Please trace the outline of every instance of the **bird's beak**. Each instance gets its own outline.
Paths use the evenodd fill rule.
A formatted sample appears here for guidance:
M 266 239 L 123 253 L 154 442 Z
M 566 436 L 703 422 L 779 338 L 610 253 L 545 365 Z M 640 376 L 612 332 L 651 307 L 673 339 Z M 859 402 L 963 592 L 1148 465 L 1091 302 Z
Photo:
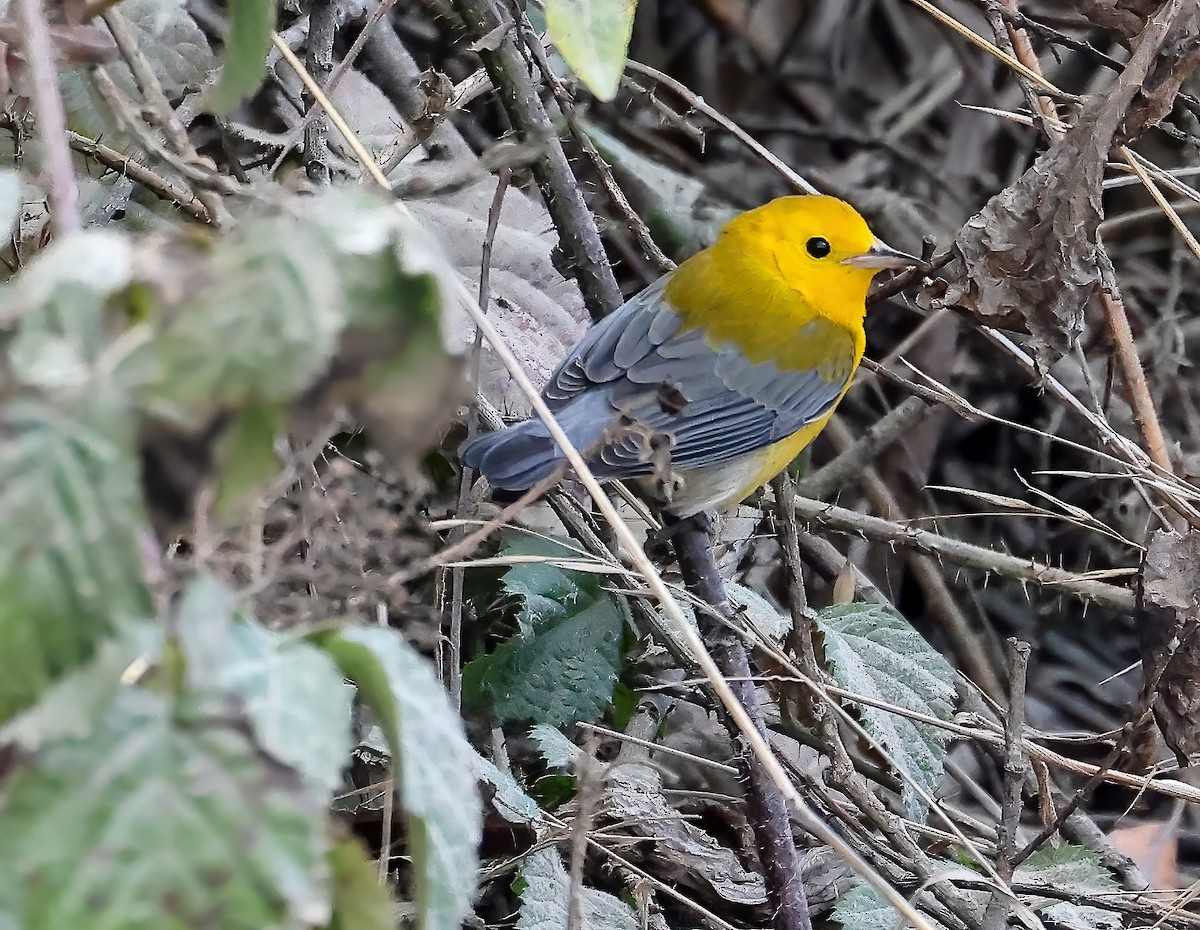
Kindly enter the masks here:
M 841 264 L 862 268 L 883 270 L 888 269 L 901 269 L 916 266 L 920 266 L 924 264 L 921 259 L 893 248 L 876 238 L 867 252 L 841 260 Z

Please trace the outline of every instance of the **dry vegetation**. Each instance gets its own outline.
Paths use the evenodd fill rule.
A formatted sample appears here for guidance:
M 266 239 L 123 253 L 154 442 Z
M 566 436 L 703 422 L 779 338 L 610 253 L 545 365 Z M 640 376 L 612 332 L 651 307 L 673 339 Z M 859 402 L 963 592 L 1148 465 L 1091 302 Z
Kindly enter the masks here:
M 590 322 L 706 243 L 730 213 L 809 186 L 854 202 L 886 241 L 929 258 L 931 268 L 877 284 L 868 326 L 870 360 L 807 462 L 720 522 L 717 553 L 751 657 L 771 744 L 793 789 L 861 860 L 853 864 L 794 819 L 812 925 L 883 929 L 898 920 L 858 879 L 866 870 L 945 928 L 1192 926 L 1200 924 L 1200 788 L 1186 767 L 1199 751 L 1200 385 L 1188 358 L 1200 339 L 1197 151 L 1200 146 L 1200 7 L 1192 0 L 940 0 L 639 0 L 625 74 L 611 102 L 595 99 L 544 35 L 546 11 L 487 0 L 281 3 L 267 64 L 233 43 L 264 3 L 0 0 L 0 166 L 0 220 L 17 213 L 0 298 L 5 533 L 50 521 L 36 543 L 0 545 L 0 678 L 0 722 L 0 821 L 26 844 L 0 858 L 1 927 L 67 927 L 79 914 L 16 886 L 71 875 L 76 849 L 37 854 L 56 795 L 74 799 L 53 824 L 119 815 L 89 809 L 78 770 L 114 756 L 98 717 L 113 670 L 181 701 L 221 689 L 252 746 L 329 789 L 308 796 L 255 755 L 253 772 L 319 827 L 303 882 L 253 911 L 220 875 L 197 885 L 228 926 L 455 926 L 459 920 L 524 927 L 802 927 L 759 829 L 762 774 L 628 548 L 574 481 L 537 503 L 495 504 L 453 456 L 465 432 L 529 413 L 529 401 L 467 309 L 475 299 L 535 385 Z M 79 469 L 52 470 L 26 431 L 34 402 L 81 429 Z M 373 624 L 393 627 L 435 666 L 450 700 L 434 694 L 414 653 L 363 636 L 390 676 L 395 708 L 354 646 Z M 126 278 L 101 285 L 91 269 L 127 255 L 103 244 L 27 265 L 101 226 L 137 243 Z M 131 616 L 158 616 L 156 640 L 103 662 L 105 641 Z M 199 925 L 204 909 L 161 895 L 163 911 L 105 926 Z M 310 682 L 338 671 L 360 687 L 350 754 L 349 708 Z M 253 867 L 278 876 L 303 857 L 244 860 L 230 838 L 230 864 L 258 894 Z M 483 824 L 475 891 L 471 805 L 444 820 L 473 781 L 482 786 Z M 152 790 L 133 787 L 162 831 L 142 851 L 152 857 L 176 840 Z M 129 471 L 110 477 L 97 442 L 128 432 Z M 29 632 L 42 610 L 60 619 L 73 645 Z M 642 542 L 654 517 L 625 500 L 619 512 Z M 392 912 L 370 881 L 375 866 L 410 909 Z M 651 545 L 660 572 L 686 604 L 671 554 Z M 99 388 L 111 375 L 136 399 L 109 406 Z M 212 815 L 230 836 L 254 801 Z M 97 315 L 85 335 L 71 327 L 84 305 Z M 403 207 L 376 207 L 381 180 Z M 328 115 L 297 69 L 329 93 Z M 265 646 L 227 634 L 244 621 Z M 370 856 L 341 844 L 353 832 Z

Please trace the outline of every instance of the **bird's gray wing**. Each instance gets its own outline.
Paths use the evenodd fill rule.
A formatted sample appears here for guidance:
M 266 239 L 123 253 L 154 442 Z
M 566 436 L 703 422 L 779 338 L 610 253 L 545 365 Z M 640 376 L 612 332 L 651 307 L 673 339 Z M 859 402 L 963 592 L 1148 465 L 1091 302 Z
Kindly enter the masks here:
M 783 371 L 772 361 L 752 363 L 731 345 L 712 345 L 698 329 L 684 329 L 681 319 L 663 298 L 664 279 L 637 295 L 614 314 L 597 324 L 556 370 L 543 394 L 553 410 L 562 411 L 560 419 L 572 417 L 571 401 L 587 390 L 606 393 L 616 421 L 628 427 L 592 454 L 599 475 L 631 476 L 653 472 L 651 436 L 667 436 L 672 467 L 688 468 L 728 461 L 783 439 L 831 411 L 853 374 L 857 354 L 852 334 L 819 317 L 804 325 L 815 338 L 837 349 L 821 368 Z M 586 415 L 595 418 L 595 407 L 590 405 Z

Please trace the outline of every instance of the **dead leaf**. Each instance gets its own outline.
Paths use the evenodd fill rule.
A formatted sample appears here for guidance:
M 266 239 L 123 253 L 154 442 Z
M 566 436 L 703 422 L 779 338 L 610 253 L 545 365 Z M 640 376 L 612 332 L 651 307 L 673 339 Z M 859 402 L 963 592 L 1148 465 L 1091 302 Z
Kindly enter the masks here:
M 1178 841 L 1172 823 L 1163 821 L 1148 821 L 1137 825 L 1115 829 L 1107 837 L 1114 849 L 1131 858 L 1148 880 L 1150 890 L 1166 890 L 1179 888 L 1181 881 L 1177 868 Z
M 981 324 L 1030 333 L 1032 348 L 1043 367 L 1066 352 L 1082 332 L 1085 307 L 1100 277 L 1096 262 L 1098 224 L 1102 218 L 1101 182 L 1111 148 L 1161 117 L 1163 105 L 1178 91 L 1177 76 L 1192 63 L 1194 38 L 1186 39 L 1200 21 L 1200 13 L 1192 3 L 1182 14 L 1183 0 L 1175 0 L 1138 38 L 1128 64 L 1108 93 L 1089 97 L 1070 130 L 1055 142 L 1019 180 L 998 194 L 960 230 L 955 245 L 965 267 L 964 279 L 951 285 L 946 294 L 945 304 L 969 310 Z M 1141 96 L 1143 85 L 1152 69 L 1162 76 L 1147 96 Z
M 1142 571 L 1140 597 L 1142 612 L 1138 628 L 1144 673 L 1151 684 L 1158 669 L 1162 668 L 1153 697 L 1153 711 L 1162 735 L 1181 765 L 1188 765 L 1188 755 L 1200 752 L 1200 638 L 1197 632 L 1200 627 L 1200 532 L 1193 530 L 1182 536 L 1160 531 L 1151 538 Z
M 638 848 L 654 863 L 654 872 L 660 878 L 687 889 L 710 901 L 723 901 L 746 905 L 760 905 L 768 901 L 762 876 L 744 868 L 733 850 L 720 844 L 713 836 L 683 819 L 681 814 L 669 805 L 662 793 L 661 778 L 652 767 L 638 763 L 626 763 L 610 768 L 601 808 L 603 820 L 621 826 L 609 828 L 608 832 L 621 832 L 654 840 L 653 844 L 639 844 Z
M 1159 5 L 1158 0 L 1073 0 L 1073 5 L 1080 14 L 1093 24 L 1109 30 L 1126 40 L 1132 39 L 1141 33 L 1147 20 Z

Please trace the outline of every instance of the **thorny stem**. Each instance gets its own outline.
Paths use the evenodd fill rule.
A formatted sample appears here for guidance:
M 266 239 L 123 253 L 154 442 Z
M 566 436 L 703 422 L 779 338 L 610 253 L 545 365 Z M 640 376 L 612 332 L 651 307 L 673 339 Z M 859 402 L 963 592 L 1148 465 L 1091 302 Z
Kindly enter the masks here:
M 24 28 L 23 49 L 29 68 L 33 108 L 37 117 L 36 126 L 42 145 L 53 228 L 56 236 L 63 236 L 81 229 L 80 198 L 66 136 L 67 132 L 66 118 L 55 66 L 54 51 L 46 18 L 40 0 L 17 0 L 16 9 Z
M 1027 672 L 1031 649 L 1029 645 L 1012 637 L 1009 641 L 1010 675 L 1009 706 L 1005 721 L 1005 751 L 1003 773 L 1002 813 L 1000 825 L 995 868 L 1000 878 L 1008 884 L 1013 876 L 1018 828 L 1022 809 L 1023 789 L 1028 766 L 1023 747 L 1025 716 L 1025 693 Z M 1008 899 L 1001 891 L 995 890 L 983 917 L 983 930 L 1001 930 L 1006 924 L 1010 908 Z
M 756 759 L 745 756 L 748 777 L 747 802 L 749 819 L 754 832 L 777 930 L 812 930 L 799 859 L 796 850 L 785 800 Z M 724 617 L 730 617 L 730 604 L 712 552 L 712 536 L 709 518 L 703 514 L 681 521 L 664 520 L 672 529 L 672 539 L 681 572 L 690 591 Z M 760 734 L 766 739 L 766 726 L 753 681 L 745 647 L 726 625 L 702 620 L 702 633 L 711 654 Z
M 568 264 L 567 275 L 576 278 L 592 319 L 598 320 L 621 304 L 623 297 L 611 269 L 593 216 L 588 208 L 560 141 L 556 135 L 517 45 L 511 20 L 504 16 L 492 0 L 454 0 L 454 6 L 471 30 L 476 40 L 496 41 L 495 32 L 502 32 L 494 52 L 481 47 L 479 54 L 513 126 L 526 140 L 544 144 L 543 157 L 532 163 L 533 174 L 560 237 L 560 244 Z
M 316 83 L 323 87 L 328 87 L 333 66 L 333 47 L 337 30 L 337 3 L 333 0 L 312 0 L 309 21 L 310 25 L 306 56 L 306 67 Z M 304 131 L 304 162 L 308 178 L 318 184 L 328 184 L 331 179 L 330 156 L 327 132 L 327 119 L 309 93 L 305 93 L 304 98 L 306 109 L 312 116 L 306 120 Z
M 840 532 L 856 534 L 875 541 L 912 548 L 956 564 L 1055 589 L 1115 610 L 1128 612 L 1134 608 L 1134 596 L 1132 590 L 1092 579 L 1033 560 L 1021 558 L 939 535 L 929 531 L 806 498 L 795 498 L 796 515 L 800 520 L 829 527 Z

